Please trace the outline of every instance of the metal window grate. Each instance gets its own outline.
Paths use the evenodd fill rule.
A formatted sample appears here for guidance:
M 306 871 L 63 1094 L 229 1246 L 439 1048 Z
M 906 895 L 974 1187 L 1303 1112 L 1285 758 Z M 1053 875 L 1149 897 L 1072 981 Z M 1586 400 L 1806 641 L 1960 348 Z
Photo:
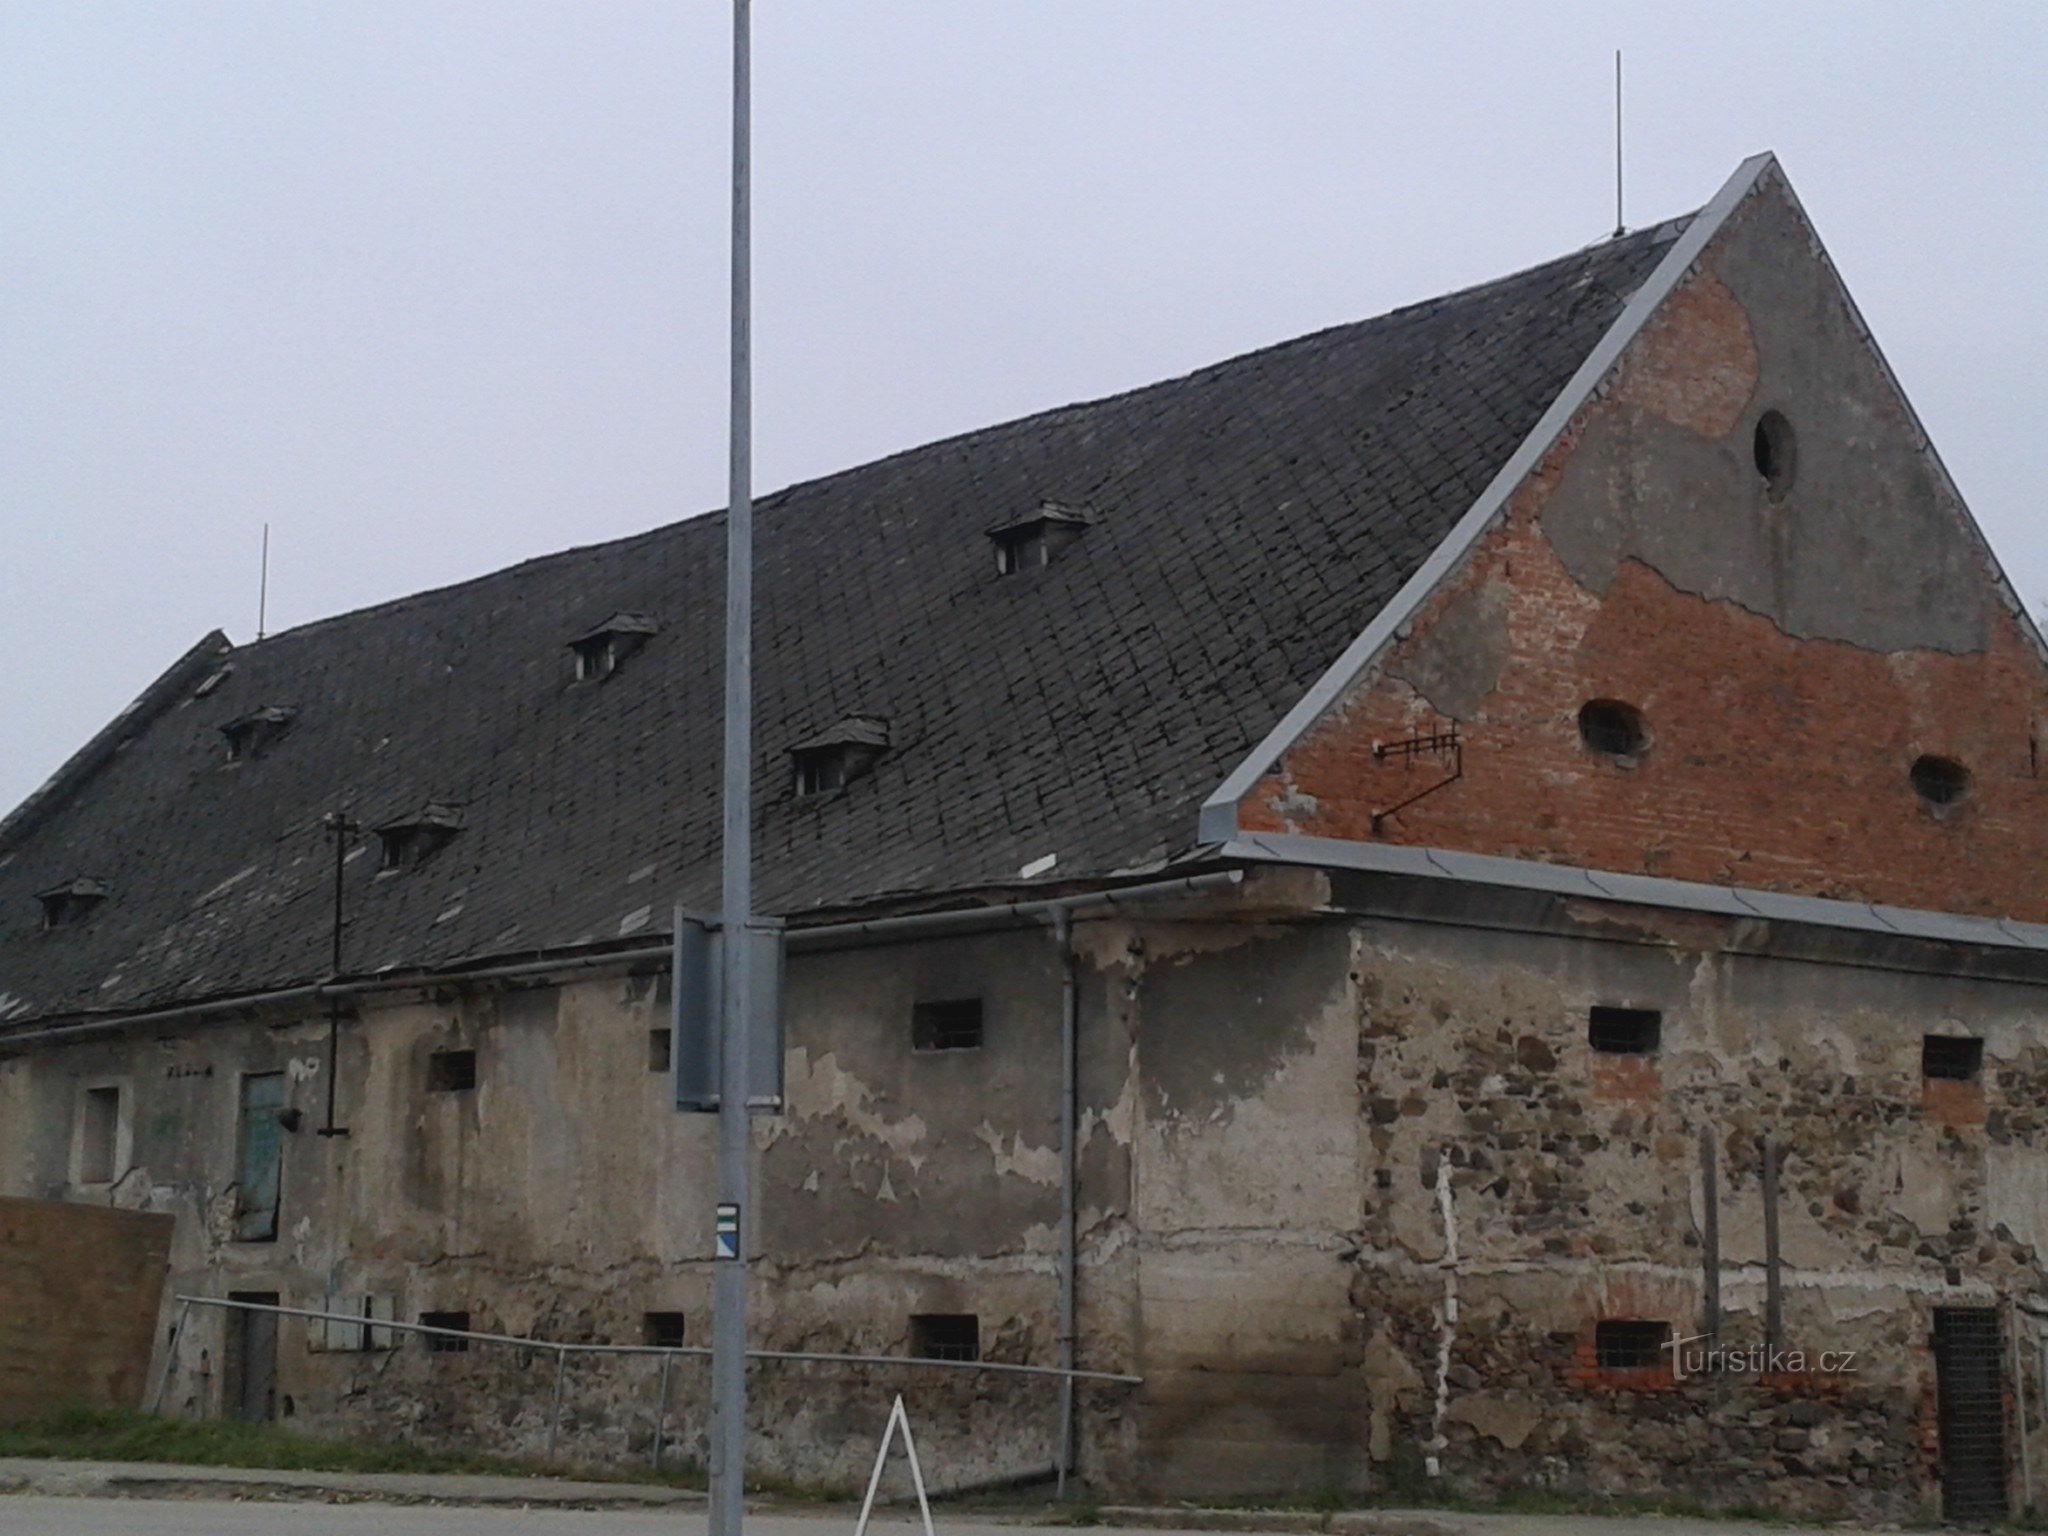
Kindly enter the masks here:
M 983 1043 L 983 1003 L 979 998 L 920 1003 L 913 1006 L 913 1048 L 918 1051 L 947 1051 L 979 1048 Z
M 961 1362 L 979 1361 L 980 1356 L 979 1321 L 975 1314 L 918 1314 L 911 1317 L 911 1353 L 915 1358 Z
M 1923 1036 L 1922 1070 L 1924 1077 L 1962 1081 L 1973 1081 L 1979 1078 L 1982 1066 L 1983 1042 L 1979 1037 Z
M 1605 1370 L 1645 1370 L 1666 1364 L 1667 1346 L 1672 1336 L 1671 1326 L 1667 1321 L 1634 1319 L 1602 1319 L 1595 1325 L 1595 1364 Z
M 1594 1051 L 1605 1054 L 1645 1055 L 1654 1054 L 1661 1045 L 1661 1012 L 1653 1009 L 1605 1006 L 1594 1006 L 1589 1010 L 1588 1043 Z
M 466 1311 L 427 1311 L 420 1314 L 420 1323 L 423 1327 L 453 1330 L 458 1333 L 470 1332 L 470 1314 Z M 422 1334 L 427 1353 L 454 1353 L 467 1352 L 469 1345 L 468 1339 L 438 1334 Z
M 1943 1307 L 1933 1309 L 1933 1334 L 1937 1387 L 1937 1414 L 1944 1517 L 1951 1521 L 2002 1519 L 2007 1514 L 2009 1468 L 2007 1462 L 2002 1330 L 1996 1308 Z

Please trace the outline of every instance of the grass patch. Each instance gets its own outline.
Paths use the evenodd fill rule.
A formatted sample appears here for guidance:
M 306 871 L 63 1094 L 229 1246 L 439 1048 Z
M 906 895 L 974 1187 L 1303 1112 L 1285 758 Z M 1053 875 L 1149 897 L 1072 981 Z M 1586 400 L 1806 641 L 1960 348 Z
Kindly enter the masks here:
M 0 1422 L 0 1456 L 78 1460 L 153 1462 L 198 1466 L 301 1471 L 432 1474 L 466 1473 L 573 1478 L 703 1488 L 702 1470 L 681 1461 L 662 1469 L 591 1466 L 534 1459 L 436 1451 L 403 1441 L 315 1437 L 267 1424 L 163 1418 L 132 1411 L 67 1408 L 31 1420 Z

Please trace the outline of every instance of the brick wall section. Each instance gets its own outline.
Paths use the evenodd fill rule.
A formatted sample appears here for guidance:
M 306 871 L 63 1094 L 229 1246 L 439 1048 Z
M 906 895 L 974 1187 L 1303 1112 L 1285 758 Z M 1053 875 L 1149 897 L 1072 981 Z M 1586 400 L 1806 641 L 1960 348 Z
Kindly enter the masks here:
M 1545 512 L 1573 455 L 1592 432 L 1626 443 L 1649 418 L 1746 461 L 1758 390 L 1752 318 L 1715 277 L 1710 263 L 1667 303 L 1603 395 L 1590 404 L 1514 496 L 1504 516 L 1367 677 L 1297 744 L 1239 808 L 1244 829 L 1404 843 L 1826 897 L 2048 922 L 2048 788 L 2040 775 L 2037 721 L 2048 716 L 2048 678 L 2030 637 L 1993 590 L 1994 572 L 1982 561 L 1989 642 L 1982 650 L 1880 650 L 1838 640 L 1799 638 L 1758 612 L 1681 589 L 1639 558 L 1625 558 L 1603 593 L 1576 581 L 1543 529 Z M 1374 827 L 1374 816 L 1448 774 L 1445 758 L 1376 758 L 1373 745 L 1446 728 L 1446 718 L 1405 678 L 1431 675 L 1430 647 L 1465 643 L 1439 635 L 1482 603 L 1505 611 L 1506 656 L 1477 710 L 1461 721 L 1463 776 Z M 1601 756 L 1581 744 L 1577 711 L 1597 698 L 1623 699 L 1643 711 L 1651 744 L 1632 764 Z M 1909 767 L 1921 753 L 1956 758 L 1974 775 L 1967 800 L 1935 812 L 1911 788 Z M 1716 485 L 1686 482 L 1684 492 L 1710 517 Z M 1873 429 L 1909 434 L 1911 421 L 1897 403 Z M 1847 558 L 1823 580 L 1858 582 L 1857 563 Z M 1928 520 L 1968 515 L 1929 496 Z M 1630 475 L 1678 474 L 1649 462 L 1629 464 Z M 1851 360 L 1875 378 L 1875 359 Z
M 95 1206 L 0 1197 L 0 1419 L 29 1416 L 67 1405 L 134 1409 L 142 1406 L 174 1225 L 172 1216 Z

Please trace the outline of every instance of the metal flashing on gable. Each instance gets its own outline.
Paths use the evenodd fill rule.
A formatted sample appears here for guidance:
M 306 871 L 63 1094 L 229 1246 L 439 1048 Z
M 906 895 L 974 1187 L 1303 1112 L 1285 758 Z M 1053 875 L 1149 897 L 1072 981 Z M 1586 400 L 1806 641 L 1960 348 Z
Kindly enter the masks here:
M 1304 836 L 1257 833 L 1231 838 L 1212 851 L 1214 858 L 1448 880 L 1631 905 L 1886 935 L 1893 937 L 2048 953 L 2048 926 L 2017 921 L 1797 895 L 1435 849 Z
M 1389 602 L 1256 747 L 1229 773 L 1199 811 L 1197 841 L 1221 843 L 1238 835 L 1238 805 L 1320 717 L 1347 692 L 1415 616 L 1436 587 L 1458 567 L 1505 508 L 1513 493 L 1536 467 L 1672 292 L 1678 288 L 1710 242 L 1777 161 L 1768 151 L 1745 160 L 1711 200 L 1685 228 L 1552 403 L 1456 525 Z

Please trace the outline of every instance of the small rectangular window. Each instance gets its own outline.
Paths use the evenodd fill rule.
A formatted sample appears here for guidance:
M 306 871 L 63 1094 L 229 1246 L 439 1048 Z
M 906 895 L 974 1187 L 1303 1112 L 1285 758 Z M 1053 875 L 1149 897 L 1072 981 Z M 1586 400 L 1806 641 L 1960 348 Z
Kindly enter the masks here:
M 997 568 L 1000 575 L 1009 575 L 1043 567 L 1049 563 L 1049 546 L 1043 524 L 1033 524 L 1000 532 L 993 536 Z
M 975 1049 L 983 1045 L 983 1004 L 980 998 L 917 1003 L 913 1009 L 913 1048 L 918 1051 L 942 1051 Z
M 239 1117 L 235 1236 L 238 1241 L 276 1241 L 278 1232 L 284 1130 L 283 1117 L 286 1110 L 286 1075 L 282 1073 L 246 1074 L 242 1079 Z
M 1661 1039 L 1661 1014 L 1658 1010 L 1620 1007 L 1594 1006 L 1589 1013 L 1588 1041 L 1593 1051 L 1606 1054 L 1649 1055 L 1658 1052 Z
M 433 1052 L 428 1058 L 427 1089 L 431 1092 L 464 1092 L 476 1088 L 476 1052 L 472 1049 Z
M 643 1314 L 643 1342 L 652 1347 L 672 1349 L 684 1347 L 686 1332 L 685 1314 L 679 1311 L 650 1311 Z
M 1666 1364 L 1667 1346 L 1672 1336 L 1670 1323 L 1663 1321 L 1628 1319 L 1603 1319 L 1596 1324 L 1595 1337 L 1596 1364 L 1604 1370 L 1649 1370 Z
M 121 1090 L 117 1085 L 85 1089 L 80 1106 L 79 1181 L 86 1184 L 111 1182 L 116 1178 L 121 1100 Z
M 847 781 L 847 755 L 843 749 L 835 746 L 801 750 L 794 754 L 795 787 L 798 796 L 809 796 L 829 793 L 843 788 Z
M 1928 1035 L 1923 1037 L 1922 1070 L 1926 1078 L 1976 1082 L 1980 1077 L 1982 1068 L 1983 1042 L 1981 1038 Z
M 449 1330 L 462 1335 L 470 1332 L 470 1314 L 466 1311 L 427 1311 L 421 1313 L 419 1320 L 422 1327 Z M 454 1353 L 467 1352 L 469 1346 L 466 1338 L 452 1336 L 448 1333 L 420 1334 L 428 1353 Z
M 911 1353 L 914 1358 L 947 1361 L 976 1361 L 980 1359 L 979 1319 L 975 1314 L 918 1314 L 911 1317 Z
M 648 1030 L 648 1048 L 647 1067 L 650 1072 L 665 1073 L 672 1069 L 672 1031 L 666 1028 Z

